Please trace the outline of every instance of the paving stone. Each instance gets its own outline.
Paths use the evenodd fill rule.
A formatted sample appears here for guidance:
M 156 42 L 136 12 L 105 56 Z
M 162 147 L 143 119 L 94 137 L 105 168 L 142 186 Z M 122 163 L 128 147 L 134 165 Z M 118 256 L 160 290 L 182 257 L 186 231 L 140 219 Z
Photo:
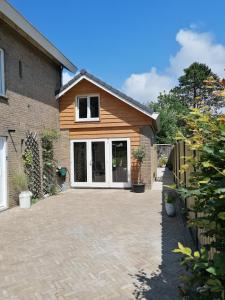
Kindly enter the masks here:
M 182 223 L 176 218 L 166 225 L 174 231 L 176 235 L 171 244 L 171 233 L 166 237 L 163 229 L 161 194 L 161 190 L 147 191 L 143 194 L 134 194 L 127 190 L 88 190 L 78 189 L 68 191 L 40 201 L 27 210 L 16 207 L 0 214 L 0 238 L 1 242 L 0 253 L 0 300 L 12 299 L 23 300 L 40 300 L 71 299 L 75 300 L 104 299 L 144 299 L 164 299 L 165 289 L 159 290 L 157 296 L 150 298 L 149 291 L 151 287 L 154 295 L 154 285 L 159 286 L 161 281 L 167 281 L 172 272 L 175 276 L 178 266 L 177 259 L 169 257 L 170 266 L 166 266 L 166 259 L 165 248 L 170 251 L 165 244 L 165 240 L 172 248 L 183 234 Z M 153 286 L 147 286 L 144 292 L 139 288 L 140 278 L 148 282 L 153 278 Z M 171 286 L 175 282 L 170 280 L 170 285 L 166 285 L 166 290 L 172 289 L 176 291 L 176 286 Z M 160 275 L 159 282 L 154 283 L 154 275 L 157 271 Z M 170 299 L 179 299 L 175 291 Z

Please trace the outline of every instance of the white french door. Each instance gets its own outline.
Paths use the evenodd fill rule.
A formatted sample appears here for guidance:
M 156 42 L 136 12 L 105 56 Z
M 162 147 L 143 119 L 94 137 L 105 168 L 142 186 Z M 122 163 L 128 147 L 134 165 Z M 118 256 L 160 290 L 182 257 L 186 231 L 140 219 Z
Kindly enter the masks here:
M 6 160 L 6 138 L 4 137 L 0 137 L 0 210 L 6 208 L 7 206 L 7 177 Z
M 117 187 L 119 188 L 130 187 L 131 183 L 130 174 L 130 140 L 127 138 L 114 138 L 110 139 L 100 139 L 78 140 L 71 140 L 71 185 L 74 187 Z

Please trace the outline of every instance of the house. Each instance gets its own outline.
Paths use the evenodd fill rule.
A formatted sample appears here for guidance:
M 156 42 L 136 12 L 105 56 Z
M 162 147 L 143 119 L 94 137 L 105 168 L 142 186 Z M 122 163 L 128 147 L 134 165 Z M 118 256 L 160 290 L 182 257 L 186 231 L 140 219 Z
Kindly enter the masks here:
M 156 162 L 154 147 L 155 134 L 158 128 L 158 114 L 153 113 L 150 109 L 107 84 L 94 76 L 83 70 L 70 81 L 60 89 L 57 95 L 60 111 L 60 129 L 65 141 L 64 148 L 69 150 L 65 153 L 62 162 L 70 171 L 70 181 L 72 187 L 100 187 L 129 188 L 133 182 L 137 181 L 137 166 L 136 162 L 132 157 L 132 151 L 139 146 L 144 146 L 146 155 L 142 169 L 142 178 L 146 185 L 150 188 L 155 176 Z
M 41 165 L 41 155 L 40 136 L 44 128 L 54 129 L 59 130 L 59 110 L 58 103 L 55 98 L 55 91 L 61 88 L 62 74 L 63 67 L 72 72 L 76 72 L 76 67 L 53 45 L 36 29 L 15 10 L 8 2 L 1 0 L 0 3 L 0 209 L 4 209 L 16 205 L 15 191 L 12 182 L 13 173 L 22 166 L 22 154 L 25 148 L 29 146 L 29 143 L 36 147 L 34 150 L 36 154 L 37 166 L 35 175 L 40 185 L 42 184 L 40 180 L 42 176 Z M 60 146 L 63 142 L 59 144 L 59 148 L 56 152 L 57 155 L 61 153 Z M 58 155 L 56 158 L 60 159 Z

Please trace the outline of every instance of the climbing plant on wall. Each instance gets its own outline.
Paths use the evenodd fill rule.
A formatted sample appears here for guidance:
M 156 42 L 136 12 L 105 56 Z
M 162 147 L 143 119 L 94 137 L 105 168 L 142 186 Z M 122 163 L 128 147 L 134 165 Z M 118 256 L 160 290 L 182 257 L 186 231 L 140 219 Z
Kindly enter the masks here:
M 42 139 L 41 137 L 42 145 L 42 151 L 43 171 L 43 176 L 42 174 L 43 182 L 43 193 L 46 194 L 53 194 L 56 188 L 56 168 L 57 166 L 54 155 L 54 141 L 58 139 L 58 131 L 54 130 L 45 129 L 42 134 Z

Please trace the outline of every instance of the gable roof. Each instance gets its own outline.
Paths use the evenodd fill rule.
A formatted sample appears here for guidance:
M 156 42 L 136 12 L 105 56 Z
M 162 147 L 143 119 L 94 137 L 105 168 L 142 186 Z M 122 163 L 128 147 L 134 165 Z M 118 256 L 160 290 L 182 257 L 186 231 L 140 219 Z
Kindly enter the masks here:
M 0 0 L 0 19 L 4 20 L 6 23 L 12 27 L 30 42 L 36 47 L 47 55 L 52 59 L 70 71 L 76 73 L 77 67 L 64 56 L 50 41 L 46 38 L 30 23 L 13 7 L 5 0 Z
M 79 74 L 78 74 L 73 78 L 58 91 L 56 97 L 58 99 L 61 97 L 80 81 L 84 79 L 85 79 L 97 86 L 106 91 L 120 100 L 126 103 L 144 114 L 148 116 L 154 120 L 156 129 L 159 129 L 159 120 L 158 118 L 159 114 L 154 112 L 149 108 L 138 101 L 130 97 L 106 83 L 100 79 L 89 73 L 85 70 L 81 70 Z

